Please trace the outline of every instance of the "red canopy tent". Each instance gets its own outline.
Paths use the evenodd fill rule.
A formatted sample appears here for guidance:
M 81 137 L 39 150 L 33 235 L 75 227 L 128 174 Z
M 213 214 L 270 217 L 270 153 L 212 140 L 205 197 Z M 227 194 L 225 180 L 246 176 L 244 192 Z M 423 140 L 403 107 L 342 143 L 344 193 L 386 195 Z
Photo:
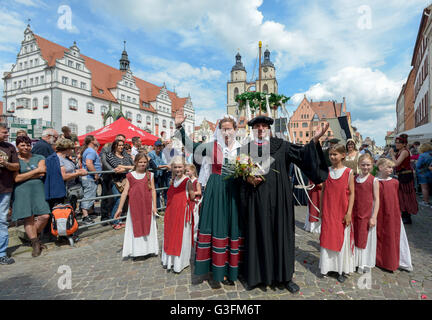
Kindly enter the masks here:
M 107 143 L 113 142 L 116 136 L 121 133 L 126 136 L 126 141 L 130 144 L 133 137 L 137 136 L 141 138 L 142 145 L 153 145 L 159 138 L 137 127 L 129 122 L 125 118 L 120 118 L 112 123 L 92 132 L 86 134 L 78 137 L 80 145 L 83 145 L 85 137 L 89 135 L 93 135 L 102 146 Z

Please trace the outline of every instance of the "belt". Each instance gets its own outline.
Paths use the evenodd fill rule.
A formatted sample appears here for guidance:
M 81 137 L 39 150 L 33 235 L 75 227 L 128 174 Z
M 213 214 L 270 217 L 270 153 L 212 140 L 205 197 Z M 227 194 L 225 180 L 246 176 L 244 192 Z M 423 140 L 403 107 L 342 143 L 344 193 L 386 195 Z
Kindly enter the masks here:
M 414 172 L 411 170 L 405 170 L 403 171 L 398 171 L 395 173 L 399 174 L 412 173 Z

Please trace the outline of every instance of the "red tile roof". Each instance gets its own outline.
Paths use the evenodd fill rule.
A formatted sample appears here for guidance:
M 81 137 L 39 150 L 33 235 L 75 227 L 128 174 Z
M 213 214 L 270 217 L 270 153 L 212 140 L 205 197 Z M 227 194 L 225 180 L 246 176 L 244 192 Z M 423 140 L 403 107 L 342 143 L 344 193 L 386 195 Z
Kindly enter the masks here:
M 331 101 L 320 101 L 316 102 L 309 102 L 310 105 L 313 111 L 317 114 L 320 119 L 327 118 L 336 118 L 340 116 L 341 116 L 342 105 L 344 104 L 340 103 L 335 103 L 335 107 L 333 106 L 333 102 Z
M 81 57 L 85 60 L 85 64 L 92 74 L 92 96 L 105 100 L 118 103 L 117 99 L 112 94 L 110 90 L 117 87 L 117 83 L 122 79 L 124 72 L 81 54 Z M 49 68 L 55 65 L 57 59 L 63 58 L 65 52 L 69 51 L 69 49 L 45 39 L 37 35 L 34 35 L 41 52 L 43 59 L 47 61 Z M 157 96 L 162 88 L 139 78 L 134 77 L 136 85 L 140 91 L 140 108 L 150 112 L 157 113 L 153 106 L 151 106 L 150 102 L 155 101 Z M 176 93 L 168 91 L 172 104 L 173 117 L 176 111 L 183 107 L 187 100 L 187 98 L 179 98 Z M 149 104 L 149 107 L 143 106 L 143 102 Z

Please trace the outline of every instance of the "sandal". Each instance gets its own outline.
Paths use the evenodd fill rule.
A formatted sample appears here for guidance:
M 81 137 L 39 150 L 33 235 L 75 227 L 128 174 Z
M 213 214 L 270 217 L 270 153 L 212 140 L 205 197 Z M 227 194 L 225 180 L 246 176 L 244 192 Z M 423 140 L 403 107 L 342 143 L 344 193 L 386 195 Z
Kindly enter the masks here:
M 115 230 L 119 230 L 123 227 L 119 224 L 117 224 L 113 226 L 113 229 Z

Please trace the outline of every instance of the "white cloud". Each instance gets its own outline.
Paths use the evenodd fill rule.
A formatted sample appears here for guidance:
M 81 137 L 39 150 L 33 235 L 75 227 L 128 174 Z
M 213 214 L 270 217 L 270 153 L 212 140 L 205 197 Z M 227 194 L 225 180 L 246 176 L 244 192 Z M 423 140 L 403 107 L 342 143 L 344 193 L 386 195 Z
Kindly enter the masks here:
M 0 7 L 0 51 L 4 51 L 16 53 L 19 46 L 19 40 L 24 38 L 23 32 L 26 26 L 21 17 L 18 13 L 10 11 L 4 7 Z
M 175 90 L 180 97 L 185 97 L 191 94 L 192 101 L 195 108 L 196 116 L 196 124 L 200 124 L 204 117 L 209 120 L 214 121 L 220 117 L 220 115 L 226 113 L 225 98 L 226 94 L 224 90 L 216 89 L 221 80 L 222 72 L 205 66 L 195 67 L 187 63 L 179 61 L 174 61 L 156 57 L 143 55 L 139 58 L 140 64 L 149 67 L 144 70 L 139 70 L 134 72 L 138 77 L 155 84 L 162 85 L 164 81 L 170 91 Z
M 394 81 L 388 78 L 385 74 L 378 70 L 373 70 L 369 68 L 347 67 L 341 70 L 327 80 L 316 84 L 310 87 L 306 92 L 298 93 L 293 96 L 291 101 L 297 107 L 305 93 L 309 100 L 334 100 L 341 102 L 344 96 L 347 100 L 347 111 L 351 112 L 353 123 L 364 137 L 369 136 L 374 137 L 379 144 L 383 144 L 386 131 L 393 130 L 396 124 L 395 105 L 403 83 L 403 81 Z

